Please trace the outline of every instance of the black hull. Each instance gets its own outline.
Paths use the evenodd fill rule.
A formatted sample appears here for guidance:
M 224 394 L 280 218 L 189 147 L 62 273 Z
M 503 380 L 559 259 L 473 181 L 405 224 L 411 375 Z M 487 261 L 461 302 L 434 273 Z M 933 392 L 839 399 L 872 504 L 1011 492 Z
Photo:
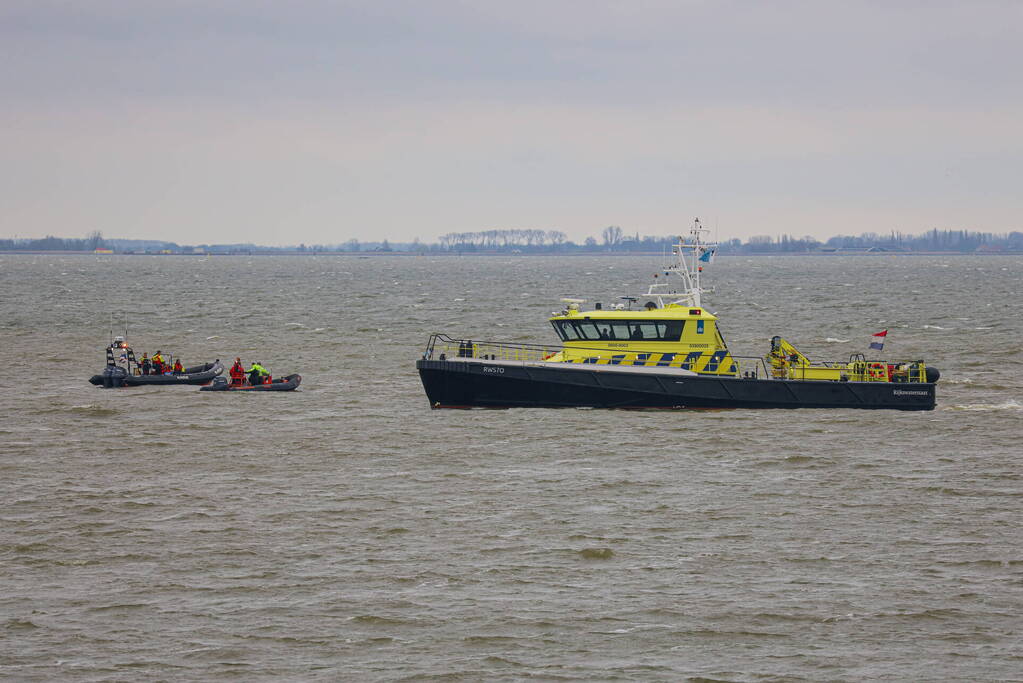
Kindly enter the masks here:
M 301 383 L 302 377 L 297 374 L 292 374 L 280 380 L 276 380 L 270 384 L 238 386 L 230 386 L 226 381 L 222 383 L 218 381 L 208 386 L 201 387 L 200 391 L 260 392 L 284 392 L 293 391 L 297 389 Z
M 128 386 L 165 386 L 188 385 L 202 385 L 210 383 L 213 379 L 221 375 L 224 370 L 223 365 L 219 361 L 185 369 L 183 373 L 178 375 L 122 375 L 119 383 L 115 382 L 113 387 Z M 90 383 L 99 386 L 106 386 L 103 373 L 90 378 Z
M 640 409 L 829 408 L 932 410 L 935 406 L 935 385 L 927 383 L 849 382 L 754 379 L 620 369 L 585 369 L 577 365 L 560 367 L 555 364 L 531 364 L 494 361 L 418 360 L 417 367 L 431 406 L 437 408 L 583 407 Z

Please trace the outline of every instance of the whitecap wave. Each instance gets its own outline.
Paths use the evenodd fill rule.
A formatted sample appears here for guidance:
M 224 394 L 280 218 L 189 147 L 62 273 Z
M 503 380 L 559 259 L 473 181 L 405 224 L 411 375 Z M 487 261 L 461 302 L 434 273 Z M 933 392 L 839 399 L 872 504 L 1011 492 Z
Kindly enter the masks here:
M 951 409 L 956 410 L 976 412 L 985 412 L 1006 410 L 1017 411 L 1023 410 L 1023 404 L 1011 399 L 1010 400 L 997 404 L 986 403 L 966 404 L 950 406 Z
M 214 335 L 206 338 L 206 341 L 209 341 L 218 339 L 222 338 L 218 335 Z
M 930 325 L 926 324 L 923 326 L 923 330 L 924 329 L 947 330 L 952 328 L 947 328 L 935 325 Z
M 851 340 L 848 339 L 844 339 L 846 340 L 836 338 L 828 337 L 824 340 L 827 343 L 847 343 Z

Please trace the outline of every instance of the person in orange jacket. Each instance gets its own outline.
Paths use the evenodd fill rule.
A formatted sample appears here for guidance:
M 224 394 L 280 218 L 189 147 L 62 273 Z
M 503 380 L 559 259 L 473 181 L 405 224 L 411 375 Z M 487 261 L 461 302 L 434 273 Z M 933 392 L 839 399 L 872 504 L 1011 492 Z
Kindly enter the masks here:
M 173 374 L 178 375 L 183 374 L 184 370 L 180 359 L 176 359 L 172 370 Z

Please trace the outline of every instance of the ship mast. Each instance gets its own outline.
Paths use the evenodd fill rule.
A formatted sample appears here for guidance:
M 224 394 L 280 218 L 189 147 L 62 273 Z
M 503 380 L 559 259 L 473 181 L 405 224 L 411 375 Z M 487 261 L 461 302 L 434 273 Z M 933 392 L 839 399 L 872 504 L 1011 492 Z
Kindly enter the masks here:
M 678 243 L 672 247 L 673 261 L 663 269 L 664 279 L 649 286 L 647 296 L 655 297 L 658 307 L 663 308 L 668 303 L 697 307 L 702 307 L 701 294 L 706 291 L 701 287 L 700 280 L 702 269 L 702 263 L 709 263 L 717 248 L 718 244 L 703 242 L 703 235 L 710 232 L 703 227 L 697 217 L 690 232 L 688 241 L 680 235 Z M 681 288 L 675 287 L 669 280 L 672 274 L 678 275 L 682 282 Z

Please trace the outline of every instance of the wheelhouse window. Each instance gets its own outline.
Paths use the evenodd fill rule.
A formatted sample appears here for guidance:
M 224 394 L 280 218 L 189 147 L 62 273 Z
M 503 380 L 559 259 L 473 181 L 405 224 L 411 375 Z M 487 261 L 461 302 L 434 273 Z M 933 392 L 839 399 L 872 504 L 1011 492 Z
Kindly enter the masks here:
M 685 321 L 640 321 L 618 320 L 559 320 L 552 322 L 562 341 L 680 341 Z

